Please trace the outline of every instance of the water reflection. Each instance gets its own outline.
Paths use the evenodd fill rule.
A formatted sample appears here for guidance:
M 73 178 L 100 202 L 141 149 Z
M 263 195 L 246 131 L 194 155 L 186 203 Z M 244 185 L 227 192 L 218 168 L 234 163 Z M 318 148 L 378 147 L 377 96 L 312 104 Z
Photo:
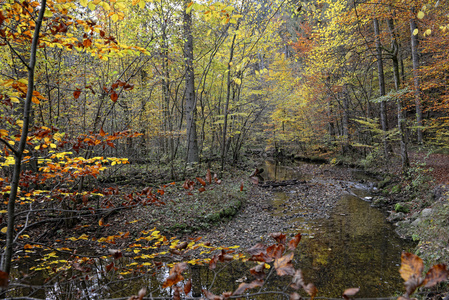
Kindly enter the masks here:
M 411 246 L 407 244 L 397 236 L 390 224 L 386 223 L 383 213 L 371 207 L 368 203 L 352 195 L 345 195 L 340 200 L 332 215 L 329 219 L 320 219 L 309 222 L 315 233 L 312 239 L 304 239 L 299 246 L 300 267 L 304 270 L 305 275 L 319 288 L 321 296 L 335 297 L 340 296 L 345 289 L 351 287 L 361 287 L 357 297 L 373 297 L 390 296 L 403 289 L 402 282 L 399 274 L 400 254 L 402 250 L 407 249 Z
M 270 161 L 266 160 L 263 164 L 264 173 L 262 175 L 266 180 L 273 181 L 279 181 L 296 179 L 307 180 L 309 176 L 302 174 L 296 169 L 292 167 L 302 162 L 295 162 L 291 161 L 287 162 L 274 161 Z

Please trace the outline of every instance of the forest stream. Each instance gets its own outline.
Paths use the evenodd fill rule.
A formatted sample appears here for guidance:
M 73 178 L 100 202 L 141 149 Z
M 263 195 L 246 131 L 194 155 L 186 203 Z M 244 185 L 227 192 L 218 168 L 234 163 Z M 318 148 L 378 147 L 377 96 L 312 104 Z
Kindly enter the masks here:
M 402 294 L 403 290 L 403 283 L 399 274 L 400 258 L 402 250 L 408 251 L 414 246 L 399 238 L 391 224 L 387 223 L 383 212 L 370 206 L 369 200 L 375 192 L 374 183 L 375 179 L 367 176 L 360 171 L 328 165 L 292 162 L 282 164 L 266 161 L 258 166 L 266 171 L 262 173 L 264 180 L 257 186 L 252 186 L 248 201 L 234 218 L 206 232 L 195 233 L 217 245 L 239 245 L 244 250 L 258 243 L 273 244 L 268 235 L 273 232 L 284 232 L 289 238 L 300 231 L 302 238 L 295 252 L 294 267 L 302 270 L 306 281 L 314 283 L 318 290 L 317 296 L 322 297 L 340 298 L 345 289 L 355 287 L 361 288 L 357 298 L 389 297 Z M 86 281 L 74 281 L 64 287 L 65 291 L 57 284 L 45 290 L 35 291 L 32 296 L 43 299 L 61 299 L 59 295 L 79 294 L 77 299 L 99 299 L 125 297 L 137 292 L 140 288 L 146 286 L 152 296 L 169 297 L 172 292 L 169 288 L 160 290 L 161 284 L 169 274 L 169 267 L 164 267 L 154 276 L 142 276 L 131 281 L 122 280 L 114 282 L 100 276 Z M 225 269 L 210 270 L 206 267 L 193 267 L 195 280 L 193 291 L 200 286 L 216 294 L 236 289 L 241 282 L 250 282 L 252 277 L 248 265 L 234 260 Z M 260 292 L 274 291 L 283 292 L 290 282 L 291 276 L 272 276 Z M 285 299 L 285 296 L 269 294 L 251 297 L 248 299 Z M 34 261 L 22 262 L 23 270 L 30 269 Z M 289 182 L 292 184 L 277 187 L 272 183 Z M 34 284 L 42 284 L 43 277 L 39 277 Z M 29 292 L 25 288 L 24 295 Z

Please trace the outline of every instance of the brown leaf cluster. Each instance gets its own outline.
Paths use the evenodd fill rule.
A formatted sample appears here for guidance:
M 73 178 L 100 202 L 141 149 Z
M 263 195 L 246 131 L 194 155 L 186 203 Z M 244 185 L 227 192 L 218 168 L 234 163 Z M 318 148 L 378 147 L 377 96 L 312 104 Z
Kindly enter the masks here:
M 424 269 L 424 265 L 422 259 L 416 255 L 408 252 L 403 252 L 401 256 L 401 267 L 399 271 L 401 276 L 405 282 L 404 283 L 405 288 L 407 292 L 402 296 L 397 299 L 400 300 L 408 300 L 418 287 L 430 287 L 434 286 L 440 282 L 447 280 L 449 273 L 447 269 L 446 265 L 442 264 L 435 265 L 431 267 L 423 279 L 422 274 Z

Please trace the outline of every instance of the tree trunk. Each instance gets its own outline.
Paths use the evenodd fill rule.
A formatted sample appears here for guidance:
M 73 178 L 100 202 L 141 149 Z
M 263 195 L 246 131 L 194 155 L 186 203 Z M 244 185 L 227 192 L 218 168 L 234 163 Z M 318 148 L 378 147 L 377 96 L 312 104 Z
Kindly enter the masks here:
M 224 165 L 227 147 L 227 133 L 228 117 L 228 113 L 229 105 L 231 94 L 231 68 L 234 52 L 234 47 L 236 36 L 236 34 L 234 34 L 233 39 L 231 44 L 230 53 L 227 70 L 227 89 L 226 100 L 223 115 L 224 113 L 224 119 L 222 139 L 222 143 L 221 164 L 221 171 L 225 170 L 224 169 Z M 239 24 L 238 23 L 236 30 L 238 30 L 239 26 Z
M 403 173 L 409 166 L 409 161 L 407 147 L 407 140 L 404 128 L 405 120 L 404 116 L 403 116 L 401 99 L 397 98 L 397 109 L 398 127 L 400 138 L 400 151 Z M 398 91 L 401 85 L 400 76 L 399 59 L 398 55 L 399 51 L 399 44 L 398 44 L 393 22 L 392 18 L 387 20 L 389 30 L 392 37 L 392 57 L 394 78 L 395 86 L 395 90 Z
M 415 20 L 412 18 L 410 19 L 411 41 L 411 50 L 413 66 L 413 72 L 415 92 L 416 119 L 418 128 L 417 129 L 417 139 L 419 144 L 422 144 L 423 140 L 422 127 L 422 121 L 421 98 L 421 92 L 419 78 L 419 71 L 418 73 L 419 65 L 418 40 L 418 36 L 413 33 L 417 28 Z M 411 12 L 414 13 L 414 8 Z
M 349 150 L 349 139 L 350 141 L 349 134 L 349 95 L 347 92 L 347 88 L 344 84 L 342 93 L 343 99 L 342 98 L 343 108 L 342 129 L 342 131 L 344 138 L 343 153 L 347 153 Z
M 376 50 L 377 58 L 378 76 L 379 88 L 380 96 L 385 96 L 385 85 L 383 65 L 382 54 L 382 50 L 380 40 L 380 32 L 378 20 L 375 18 L 373 21 L 375 37 Z M 381 101 L 380 106 L 380 113 L 381 125 L 383 133 L 383 137 L 384 151 L 385 160 L 388 161 L 388 150 L 387 133 L 386 135 L 387 130 L 386 101 Z
M 187 134 L 187 163 L 191 164 L 199 161 L 196 125 L 196 109 L 195 86 L 194 80 L 193 55 L 192 19 L 191 14 L 186 12 L 186 10 L 190 1 L 186 0 L 184 2 L 184 36 L 185 40 L 184 47 L 184 53 L 186 74 L 185 83 L 186 84 L 185 91 L 186 95 L 185 103 Z
M 34 84 L 34 74 L 36 62 L 36 56 L 39 39 L 39 35 L 46 7 L 46 0 L 42 0 L 41 5 L 36 23 L 30 51 L 30 59 L 27 67 L 28 71 L 28 84 L 23 113 L 23 122 L 21 136 L 18 148 L 14 153 L 15 158 L 15 162 L 13 176 L 11 182 L 11 186 L 8 204 L 8 211 L 7 234 L 5 249 L 5 254 L 2 263 L 2 267 L 5 272 L 9 274 L 11 267 L 13 247 L 14 238 L 15 208 L 15 203 L 19 184 L 21 169 L 21 162 L 24 150 L 26 145 L 30 121 L 31 102 L 33 94 Z

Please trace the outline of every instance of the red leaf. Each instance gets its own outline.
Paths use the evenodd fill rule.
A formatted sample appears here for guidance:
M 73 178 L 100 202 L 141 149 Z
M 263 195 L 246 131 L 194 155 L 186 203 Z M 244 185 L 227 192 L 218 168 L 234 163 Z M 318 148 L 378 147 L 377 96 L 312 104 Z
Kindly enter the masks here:
M 100 128 L 100 133 L 99 131 L 100 136 L 104 137 L 106 134 L 103 129 L 104 128 Z
M 82 90 L 77 89 L 77 90 L 73 92 L 73 95 L 75 99 L 78 99 L 80 97 L 81 91 Z
M 106 272 L 109 272 L 114 266 L 114 262 L 109 263 L 111 264 L 106 265 L 106 266 L 105 269 L 106 267 Z
M 0 270 L 0 287 L 2 288 L 6 288 L 8 286 L 9 282 L 9 274 L 5 272 Z
M 296 248 L 299 243 L 301 239 L 301 234 L 299 233 L 297 234 L 289 241 L 288 246 L 288 250 L 292 250 L 296 249 Z
M 205 191 L 207 190 L 203 187 L 199 188 L 198 190 L 200 193 Z
M 181 274 L 182 272 L 188 268 L 188 267 L 187 263 L 178 263 L 170 270 L 170 274 L 166 279 L 164 282 L 162 287 L 164 288 L 169 287 L 174 285 L 180 281 L 184 279 L 184 278 Z
M 277 259 L 281 257 L 285 249 L 285 248 L 282 244 L 278 244 L 276 245 L 272 245 L 267 248 L 266 252 L 268 256 L 274 259 Z
M 242 193 L 244 186 L 244 185 L 242 182 L 240 186 L 240 190 Z
M 118 99 L 118 95 L 114 90 L 110 95 L 111 100 L 114 102 L 116 102 Z
M 84 39 L 83 42 L 83 46 L 86 47 L 90 47 L 92 45 L 92 41 L 89 39 Z
M 196 177 L 196 179 L 202 186 L 206 186 L 206 182 L 201 178 L 200 177 Z
M 191 280 L 190 278 L 184 286 L 184 291 L 185 295 L 188 295 L 190 293 L 191 289 Z
M 278 243 L 285 244 L 286 240 L 286 235 L 279 232 L 278 233 L 274 233 L 270 234 L 271 237 L 275 239 Z

